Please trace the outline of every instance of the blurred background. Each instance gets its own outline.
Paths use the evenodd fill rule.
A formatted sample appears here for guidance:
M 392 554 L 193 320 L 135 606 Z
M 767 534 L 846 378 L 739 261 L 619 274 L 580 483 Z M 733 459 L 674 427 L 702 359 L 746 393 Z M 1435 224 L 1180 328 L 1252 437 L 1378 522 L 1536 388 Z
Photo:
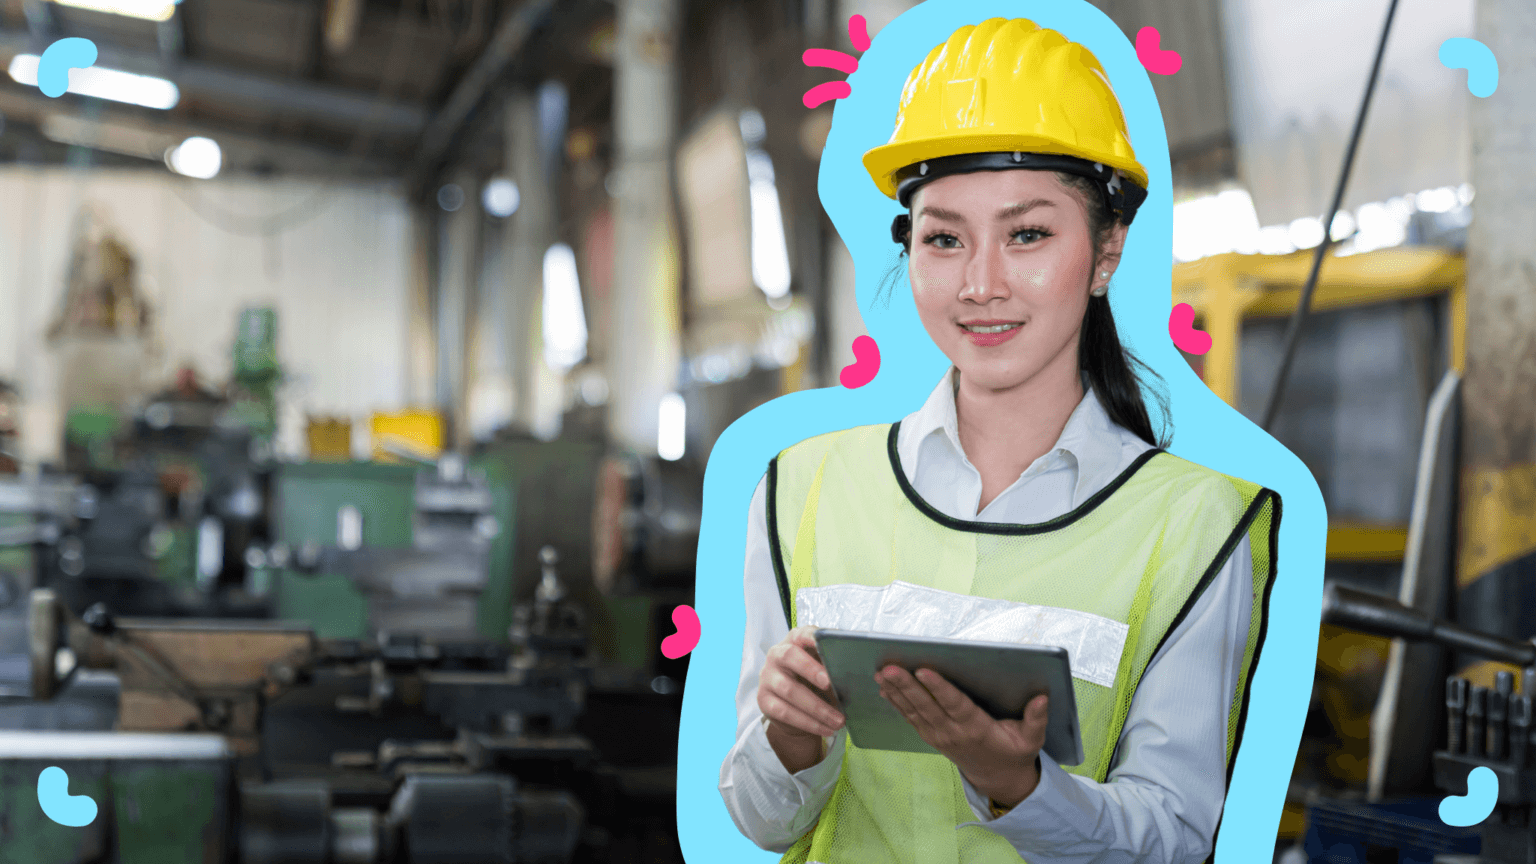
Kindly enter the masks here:
M 806 110 L 800 95 L 841 73 L 802 65 L 806 48 L 852 49 L 845 21 L 860 13 L 873 36 L 912 3 L 874 0 L 0 0 L 0 431 L 0 848 L 33 861 L 680 862 L 674 821 L 677 726 L 687 662 L 658 654 L 674 606 L 691 602 L 704 466 L 716 438 L 739 416 L 782 393 L 836 384 L 861 328 L 850 257 L 820 206 L 815 183 L 833 104 Z M 1153 76 L 1167 129 L 1174 188 L 1174 301 L 1190 303 L 1214 347 L 1187 360 L 1220 397 L 1262 422 L 1316 247 L 1330 244 L 1271 431 L 1313 470 L 1329 506 L 1328 580 L 1507 641 L 1536 634 L 1536 264 L 1529 249 L 1536 113 L 1535 8 L 1517 0 L 1096 0 L 1131 41 L 1147 25 L 1184 58 L 1176 76 Z M 1530 706 L 1519 663 L 1333 623 L 1320 632 L 1317 679 L 1275 849 L 1283 861 L 1536 861 L 1523 783 Z M 1440 823 L 1433 806 L 1476 760 L 1503 766 L 1499 836 Z M 30 802 L 40 770 L 67 764 L 72 791 L 100 801 L 103 816 L 82 830 L 52 824 Z M 1444 39 L 1477 36 L 1502 63 L 1497 94 L 1480 100 L 1436 56 Z M 1471 747 L 1446 699 L 1450 672 L 1502 706 L 1499 746 Z M 99 58 L 57 99 L 37 89 L 39 56 L 63 37 L 92 39 Z M 1393 22 L 1340 211 L 1324 226 L 1389 8 Z M 1437 751 L 1459 752 L 1461 775 L 1445 774 Z

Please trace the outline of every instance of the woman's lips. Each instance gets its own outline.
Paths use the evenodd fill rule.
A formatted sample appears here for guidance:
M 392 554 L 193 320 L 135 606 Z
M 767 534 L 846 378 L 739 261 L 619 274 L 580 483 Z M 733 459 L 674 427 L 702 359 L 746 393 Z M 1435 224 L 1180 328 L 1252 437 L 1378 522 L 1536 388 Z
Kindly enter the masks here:
M 979 347 L 989 347 L 999 345 L 1013 338 L 1022 331 L 1023 323 L 1014 321 L 976 321 L 959 324 L 960 329 L 973 344 Z

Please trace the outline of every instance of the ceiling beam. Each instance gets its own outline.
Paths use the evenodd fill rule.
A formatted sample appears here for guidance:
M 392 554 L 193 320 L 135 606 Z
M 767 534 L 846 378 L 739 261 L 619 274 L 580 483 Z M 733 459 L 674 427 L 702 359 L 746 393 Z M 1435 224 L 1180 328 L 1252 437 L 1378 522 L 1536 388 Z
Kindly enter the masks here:
M 504 17 L 484 50 L 460 79 L 442 108 L 433 117 L 423 133 L 412 172 L 412 179 L 419 183 L 433 172 L 471 113 L 518 54 L 535 28 L 554 5 L 554 0 L 524 0 Z
M 161 159 L 164 149 L 196 134 L 216 139 L 224 153 L 225 164 L 233 174 L 268 166 L 286 174 L 318 175 L 338 178 L 398 176 L 400 165 L 375 159 L 357 160 L 338 152 L 306 144 L 234 132 L 210 124 L 148 119 L 141 112 L 110 107 L 110 103 L 102 103 L 101 109 L 84 116 L 34 90 L 28 94 L 18 84 L 0 88 L 0 111 L 10 119 L 27 121 L 52 140 L 152 160 Z
M 379 99 L 369 92 L 236 71 L 225 67 L 183 60 L 168 66 L 159 53 L 125 49 L 99 42 L 97 65 L 171 80 L 182 92 L 211 100 L 241 104 L 278 113 L 353 125 L 368 123 L 375 126 L 381 134 L 399 136 L 421 133 L 427 122 L 427 111 L 419 106 Z M 25 31 L 0 28 L 0 54 L 30 53 L 33 49 L 31 35 Z

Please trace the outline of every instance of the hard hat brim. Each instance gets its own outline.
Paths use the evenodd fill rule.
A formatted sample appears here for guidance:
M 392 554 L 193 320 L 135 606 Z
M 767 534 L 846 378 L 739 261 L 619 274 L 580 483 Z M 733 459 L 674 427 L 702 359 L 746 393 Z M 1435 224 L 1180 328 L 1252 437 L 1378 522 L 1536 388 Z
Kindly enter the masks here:
M 1016 151 L 1071 156 L 1108 165 L 1118 169 L 1144 189 L 1148 187 L 1148 175 L 1139 162 L 1107 153 L 1097 153 L 1056 140 L 1039 136 L 1005 135 L 979 135 L 969 130 L 955 135 L 886 144 L 868 151 L 862 159 L 864 166 L 881 192 L 895 201 L 898 189 L 897 171 L 929 159 L 979 153 Z

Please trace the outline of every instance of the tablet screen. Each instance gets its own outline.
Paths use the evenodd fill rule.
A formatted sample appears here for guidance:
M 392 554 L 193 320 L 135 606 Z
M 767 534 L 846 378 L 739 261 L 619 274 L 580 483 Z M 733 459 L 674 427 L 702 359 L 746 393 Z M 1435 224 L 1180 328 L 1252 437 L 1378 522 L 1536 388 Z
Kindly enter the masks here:
M 1067 650 L 1059 647 L 977 642 L 831 630 L 817 631 L 818 647 L 853 743 L 860 748 L 922 753 L 935 753 L 899 711 L 880 695 L 875 673 L 890 664 L 912 671 L 925 667 L 939 673 L 995 718 L 1018 719 L 1029 701 L 1042 693 L 1049 695 L 1049 719 L 1044 751 L 1060 765 L 1076 765 L 1084 761 Z

